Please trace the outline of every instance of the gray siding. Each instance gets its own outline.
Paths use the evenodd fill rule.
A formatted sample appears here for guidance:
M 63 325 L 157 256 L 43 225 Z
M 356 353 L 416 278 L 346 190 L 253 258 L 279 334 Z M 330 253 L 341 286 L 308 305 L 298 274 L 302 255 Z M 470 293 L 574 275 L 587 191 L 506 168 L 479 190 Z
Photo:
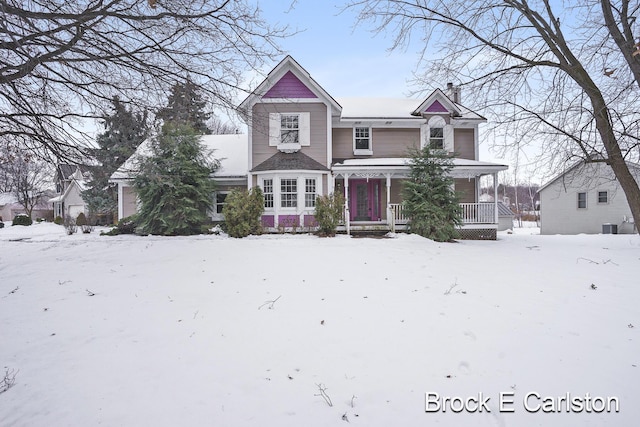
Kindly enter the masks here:
M 301 152 L 322 164 L 328 167 L 331 166 L 327 162 L 327 110 L 325 105 L 321 103 L 276 103 L 270 104 L 258 103 L 253 107 L 252 148 L 252 168 L 263 162 L 278 152 L 276 147 L 269 146 L 269 133 L 268 129 L 269 121 L 269 113 L 304 112 L 310 112 L 310 146 L 305 146 L 301 148 Z
M 353 128 L 334 128 L 332 133 L 333 143 L 333 159 L 341 159 L 362 157 L 371 158 L 406 157 L 410 148 L 419 146 L 420 136 L 420 129 L 396 129 L 372 128 L 371 132 L 373 155 L 367 156 L 354 156 L 353 151 Z
M 624 221 L 625 216 L 630 219 L 631 211 L 623 191 L 609 166 L 601 162 L 578 166 L 540 191 L 541 229 L 541 234 L 577 234 L 581 233 L 594 234 L 602 232 L 602 224 L 609 223 L 617 225 L 619 233 L 631 233 L 635 230 L 633 224 Z M 577 195 L 580 191 L 587 193 L 587 208 L 577 208 Z M 598 195 L 600 191 L 608 191 L 608 203 L 598 203 Z M 634 168 L 629 168 L 639 182 L 640 180 L 640 171 Z
M 461 129 L 454 129 L 454 152 L 456 153 L 456 157 L 465 159 L 474 160 L 478 160 L 475 157 L 474 129 L 469 129 L 463 128 Z
M 461 196 L 460 203 L 476 203 L 475 196 L 476 191 L 475 188 L 475 178 L 469 179 L 464 178 L 462 179 L 454 179 L 455 190 L 460 193 Z

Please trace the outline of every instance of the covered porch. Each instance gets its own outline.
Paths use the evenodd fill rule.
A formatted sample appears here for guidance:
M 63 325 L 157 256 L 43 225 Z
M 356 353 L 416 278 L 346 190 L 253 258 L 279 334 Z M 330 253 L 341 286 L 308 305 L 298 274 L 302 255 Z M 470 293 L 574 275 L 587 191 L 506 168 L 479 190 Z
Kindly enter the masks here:
M 405 214 L 401 195 L 402 183 L 409 175 L 409 158 L 378 158 L 376 159 L 350 159 L 333 165 L 332 170 L 335 191 L 341 191 L 345 198 L 345 203 L 343 221 L 338 230 L 349 234 L 361 232 L 388 232 L 405 231 L 408 227 L 409 219 Z M 497 173 L 502 170 L 506 170 L 508 166 L 463 159 L 454 159 L 454 167 L 451 173 L 456 190 L 463 194 L 461 205 L 463 224 L 460 228 L 461 237 L 469 239 L 495 239 L 498 227 L 497 184 Z M 489 203 L 479 202 L 479 178 L 487 175 L 492 176 L 494 187 L 494 201 Z

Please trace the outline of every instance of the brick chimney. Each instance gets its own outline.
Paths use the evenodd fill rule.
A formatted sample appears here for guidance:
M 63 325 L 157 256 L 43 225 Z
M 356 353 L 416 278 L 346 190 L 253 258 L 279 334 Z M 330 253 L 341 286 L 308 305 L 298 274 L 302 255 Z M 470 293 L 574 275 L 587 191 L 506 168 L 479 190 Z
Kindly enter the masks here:
M 456 102 L 454 103 L 460 104 L 461 100 L 461 90 L 459 86 L 454 86 L 453 83 L 449 82 L 448 84 L 447 82 L 447 88 L 445 93 L 451 101 Z

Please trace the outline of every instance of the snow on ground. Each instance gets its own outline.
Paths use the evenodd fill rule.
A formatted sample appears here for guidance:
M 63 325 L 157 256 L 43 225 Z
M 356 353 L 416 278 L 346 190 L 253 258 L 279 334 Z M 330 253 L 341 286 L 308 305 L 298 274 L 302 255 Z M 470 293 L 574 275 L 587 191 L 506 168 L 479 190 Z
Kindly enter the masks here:
M 45 223 L 0 229 L 0 379 L 5 372 L 15 374 L 14 386 L 0 394 L 0 426 L 420 426 L 431 425 L 454 426 L 635 426 L 640 418 L 640 282 L 640 237 L 625 235 L 540 236 L 534 228 L 517 229 L 513 234 L 501 233 L 498 241 L 466 241 L 442 245 L 416 236 L 400 234 L 387 239 L 270 235 L 237 240 L 222 236 L 164 237 L 65 235 L 63 227 Z M 619 402 L 619 412 L 565 411 L 566 404 L 550 413 L 528 412 L 521 400 L 532 392 L 527 405 L 536 410 L 547 396 L 586 399 L 587 394 Z M 463 412 L 426 411 L 426 393 L 454 398 L 490 397 L 482 412 L 473 412 L 472 400 Z M 514 401 L 511 413 L 499 410 L 499 393 Z

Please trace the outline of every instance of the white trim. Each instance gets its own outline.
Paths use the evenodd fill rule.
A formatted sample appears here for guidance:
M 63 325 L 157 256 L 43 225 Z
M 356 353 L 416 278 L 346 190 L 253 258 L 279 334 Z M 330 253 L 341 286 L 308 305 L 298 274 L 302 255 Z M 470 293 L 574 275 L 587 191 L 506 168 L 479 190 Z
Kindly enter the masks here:
M 123 203 L 124 205 L 123 186 L 123 182 L 118 181 L 120 182 L 117 183 L 118 187 L 118 220 L 122 219 L 124 214 L 124 208 Z
M 355 125 L 352 129 L 352 146 L 354 155 L 373 155 L 373 128 L 370 126 L 362 124 L 363 125 Z M 356 146 L 356 135 L 357 129 L 367 129 L 368 137 L 368 149 L 358 149 Z
M 322 100 L 318 97 L 312 98 L 266 98 L 262 97 L 260 103 L 268 104 L 291 103 L 312 103 L 317 102 Z

